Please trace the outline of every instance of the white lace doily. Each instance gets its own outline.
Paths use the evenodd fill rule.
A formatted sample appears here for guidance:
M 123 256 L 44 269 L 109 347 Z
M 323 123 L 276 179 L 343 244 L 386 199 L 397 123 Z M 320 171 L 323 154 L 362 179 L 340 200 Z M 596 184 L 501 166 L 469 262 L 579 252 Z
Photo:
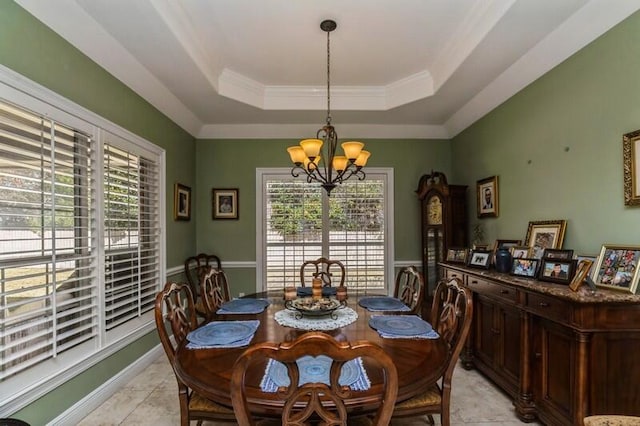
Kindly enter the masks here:
M 300 319 L 296 319 L 296 312 L 288 309 L 281 310 L 275 313 L 274 317 L 277 323 L 284 326 L 305 330 L 321 330 L 323 331 L 332 330 L 346 326 L 356 321 L 358 317 L 358 313 L 351 308 L 347 307 L 333 311 L 338 318 L 334 319 L 329 315 L 320 317 L 308 317 L 304 316 Z

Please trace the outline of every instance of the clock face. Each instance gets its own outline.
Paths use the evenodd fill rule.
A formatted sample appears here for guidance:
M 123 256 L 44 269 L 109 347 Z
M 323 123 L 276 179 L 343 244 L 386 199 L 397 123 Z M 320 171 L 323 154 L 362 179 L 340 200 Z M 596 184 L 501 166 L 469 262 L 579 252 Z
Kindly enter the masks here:
M 433 225 L 437 225 L 442 224 L 442 204 L 440 198 L 436 196 L 432 196 L 428 201 L 428 205 L 427 220 L 428 224 Z

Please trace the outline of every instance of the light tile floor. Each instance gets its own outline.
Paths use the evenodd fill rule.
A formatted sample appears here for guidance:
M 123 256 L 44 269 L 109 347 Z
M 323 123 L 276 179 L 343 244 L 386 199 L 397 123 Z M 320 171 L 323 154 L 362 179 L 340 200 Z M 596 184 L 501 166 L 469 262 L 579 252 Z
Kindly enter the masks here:
M 80 426 L 111 426 L 115 425 L 158 426 L 180 425 L 180 421 L 176 380 L 167 360 L 166 356 L 162 355 L 150 366 L 79 423 Z M 452 398 L 451 417 L 453 426 L 509 426 L 524 425 L 517 419 L 510 399 L 476 371 L 467 371 L 459 367 L 455 370 L 452 388 Z M 392 425 L 402 426 L 427 425 L 425 419 L 394 421 Z M 208 426 L 228 425 L 229 423 L 203 422 Z M 439 424 L 439 416 L 434 416 L 437 424 Z M 537 425 L 540 423 L 529 423 L 529 425 Z

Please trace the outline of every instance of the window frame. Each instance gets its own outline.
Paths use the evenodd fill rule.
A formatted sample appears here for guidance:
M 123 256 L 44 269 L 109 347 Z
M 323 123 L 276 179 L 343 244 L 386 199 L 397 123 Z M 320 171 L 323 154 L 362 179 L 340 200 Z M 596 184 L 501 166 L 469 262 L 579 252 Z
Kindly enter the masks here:
M 104 221 L 101 207 L 104 201 L 102 191 L 94 190 L 95 214 L 95 241 L 98 283 L 97 301 L 98 305 L 98 336 L 13 376 L 0 383 L 0 417 L 7 417 L 35 401 L 95 365 L 153 331 L 155 327 L 152 310 L 116 329 L 118 333 L 106 332 L 104 306 L 104 243 L 103 239 Z M 96 163 L 93 171 L 94 188 L 103 188 L 102 167 L 104 133 L 107 132 L 125 141 L 127 148 L 135 152 L 151 154 L 157 162 L 158 172 L 158 210 L 157 217 L 160 232 L 158 248 L 159 260 L 159 287 L 166 276 L 166 151 L 160 147 L 33 81 L 0 64 L 0 98 L 14 104 L 42 115 L 55 121 L 88 134 L 96 141 Z
M 265 246 L 266 242 L 265 236 L 266 204 L 265 181 L 270 178 L 276 177 L 291 177 L 291 168 L 256 168 L 256 287 L 255 291 L 260 292 L 264 291 L 266 256 Z M 385 291 L 389 294 L 393 293 L 394 273 L 395 244 L 394 235 L 394 169 L 390 167 L 366 167 L 367 176 L 379 176 L 386 181 L 384 197 L 385 201 L 384 213 L 385 221 L 385 250 L 384 263 Z M 298 179 L 305 179 L 301 175 Z M 323 196 L 323 202 L 327 198 Z

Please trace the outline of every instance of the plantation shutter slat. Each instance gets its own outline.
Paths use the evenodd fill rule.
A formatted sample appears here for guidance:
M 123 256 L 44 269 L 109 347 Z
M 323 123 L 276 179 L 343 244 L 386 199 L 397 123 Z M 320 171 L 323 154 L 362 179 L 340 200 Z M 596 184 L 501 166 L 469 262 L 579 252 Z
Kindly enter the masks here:
M 94 215 L 92 200 L 93 147 L 91 139 L 88 135 L 16 106 L 0 101 L 0 226 L 0 379 L 5 379 L 43 360 L 54 357 L 66 350 L 96 337 L 98 310 L 96 304 L 97 287 L 95 261 L 95 254 L 91 247 L 91 219 Z

